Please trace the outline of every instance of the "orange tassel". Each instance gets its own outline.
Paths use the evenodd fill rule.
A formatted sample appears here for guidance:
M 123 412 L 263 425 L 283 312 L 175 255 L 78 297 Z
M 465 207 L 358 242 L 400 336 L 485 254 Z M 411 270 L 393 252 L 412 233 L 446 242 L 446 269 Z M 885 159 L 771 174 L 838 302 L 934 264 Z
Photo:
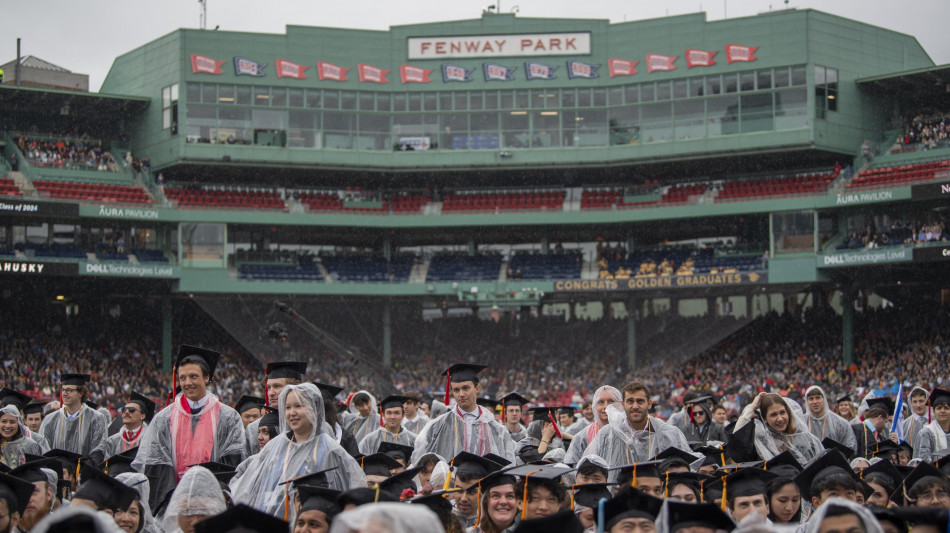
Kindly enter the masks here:
M 451 485 L 452 474 L 452 470 L 454 466 L 454 457 L 449 464 L 449 470 L 447 475 L 443 486 L 443 490 L 448 490 Z
M 720 455 L 721 462 L 721 466 L 725 466 L 726 465 L 725 461 L 724 452 L 721 452 Z
M 700 503 L 704 503 L 705 502 L 704 491 L 704 484 L 705 480 L 700 480 Z
M 289 521 L 289 488 L 290 484 L 288 482 L 285 486 L 284 510 L 284 522 Z
M 635 462 L 634 464 L 633 473 L 631 483 L 631 487 L 636 489 L 637 485 L 637 476 L 636 472 L 637 468 L 637 464 Z
M 481 480 L 479 480 L 477 484 L 477 511 L 476 524 L 480 524 L 480 520 L 482 505 L 481 496 Z
M 668 499 L 669 497 L 669 470 L 666 471 L 665 478 L 664 499 Z
M 571 510 L 575 510 L 575 490 L 578 485 L 576 484 L 571 487 L 571 498 L 570 500 Z
M 523 497 L 522 504 L 521 520 L 525 520 L 526 518 L 528 499 L 528 480 L 530 476 L 540 471 L 540 468 L 525 475 L 524 482 Z
M 723 490 L 721 502 L 721 509 L 724 513 L 727 509 L 727 481 L 725 476 L 722 478 L 723 482 Z
M 77 459 L 77 464 L 75 472 L 75 481 L 78 486 L 80 475 L 81 459 Z

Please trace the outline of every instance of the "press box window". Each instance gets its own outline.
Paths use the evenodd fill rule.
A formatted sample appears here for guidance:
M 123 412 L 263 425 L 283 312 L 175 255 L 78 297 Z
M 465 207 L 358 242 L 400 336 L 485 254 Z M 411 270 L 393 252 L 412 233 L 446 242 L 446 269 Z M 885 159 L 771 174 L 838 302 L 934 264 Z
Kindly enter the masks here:
M 178 134 L 178 112 L 179 84 L 175 84 L 162 88 L 162 129 L 170 129 L 173 135 Z
M 827 111 L 837 111 L 838 95 L 838 73 L 837 69 L 820 66 L 815 66 L 815 86 L 816 98 L 815 105 L 817 118 L 825 118 Z

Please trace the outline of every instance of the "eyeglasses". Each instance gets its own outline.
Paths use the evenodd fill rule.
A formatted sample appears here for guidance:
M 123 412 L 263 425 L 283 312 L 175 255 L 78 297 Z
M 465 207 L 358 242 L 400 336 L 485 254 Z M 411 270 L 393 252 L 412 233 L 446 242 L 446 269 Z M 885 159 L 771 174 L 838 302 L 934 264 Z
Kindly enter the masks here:
M 697 416 L 705 415 L 706 413 L 703 411 L 694 411 L 692 414 L 694 417 Z
M 925 502 L 934 501 L 945 501 L 950 500 L 950 493 L 943 491 L 936 491 L 932 492 L 925 492 L 918 495 L 918 499 Z
M 67 393 L 77 393 L 80 389 L 76 387 L 62 387 L 60 392 Z
M 139 408 L 135 407 L 122 407 L 119 411 L 131 413 L 133 414 L 141 411 Z

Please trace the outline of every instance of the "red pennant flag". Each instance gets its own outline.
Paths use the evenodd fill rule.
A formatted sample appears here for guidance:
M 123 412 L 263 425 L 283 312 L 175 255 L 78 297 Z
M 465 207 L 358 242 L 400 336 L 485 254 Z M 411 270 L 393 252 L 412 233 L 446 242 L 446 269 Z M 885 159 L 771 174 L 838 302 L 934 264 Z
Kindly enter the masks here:
M 719 51 L 706 51 L 695 49 L 689 49 L 685 51 L 685 56 L 688 68 L 692 68 L 695 66 L 711 66 L 716 64 L 714 57 Z
M 621 76 L 629 76 L 637 74 L 637 70 L 635 68 L 639 61 L 632 61 L 615 58 L 608 60 L 608 66 L 610 77 Z
M 309 66 L 295 63 L 284 59 L 277 59 L 275 62 L 276 73 L 278 78 L 308 79 L 304 71 L 310 67 Z
M 318 76 L 319 80 L 342 81 L 348 81 L 346 74 L 350 69 L 338 66 L 328 62 L 317 62 Z
M 646 60 L 649 74 L 655 71 L 671 71 L 677 69 L 674 63 L 678 56 L 668 56 L 657 54 L 646 54 Z
M 383 84 L 390 82 L 386 77 L 391 71 L 378 68 L 368 64 L 359 63 L 358 66 L 359 82 L 371 82 Z
M 206 56 L 198 54 L 191 54 L 191 64 L 193 73 L 203 73 L 217 75 L 223 74 L 221 67 L 226 61 L 218 61 Z
M 401 65 L 400 68 L 401 81 L 403 84 L 410 83 L 431 83 L 429 76 L 433 71 L 435 69 L 424 69 L 408 65 Z
M 752 47 L 734 44 L 730 44 L 725 47 L 727 55 L 727 63 L 740 62 L 750 62 L 758 59 L 753 55 L 759 47 L 758 46 Z

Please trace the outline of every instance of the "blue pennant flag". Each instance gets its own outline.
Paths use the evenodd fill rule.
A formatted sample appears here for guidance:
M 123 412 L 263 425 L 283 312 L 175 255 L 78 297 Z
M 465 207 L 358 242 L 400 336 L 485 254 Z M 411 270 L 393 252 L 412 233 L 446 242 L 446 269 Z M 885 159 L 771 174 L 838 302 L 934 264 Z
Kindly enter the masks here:
M 526 62 L 525 65 L 526 73 L 526 77 L 528 80 L 537 79 L 556 79 L 554 72 L 557 68 L 557 66 L 553 66 L 540 63 L 530 62 Z
M 261 77 L 265 76 L 264 69 L 266 67 L 266 63 L 259 63 L 243 57 L 234 57 L 234 66 L 236 75 L 245 75 L 257 77 Z
M 472 68 L 466 68 L 449 64 L 442 64 L 441 67 L 442 68 L 443 82 L 466 82 L 473 81 L 472 74 L 475 70 Z
M 513 74 L 517 67 L 508 67 L 492 63 L 483 63 L 483 69 L 485 81 L 509 81 L 514 80 Z
M 577 61 L 567 61 L 568 75 L 570 79 L 577 78 L 586 78 L 590 79 L 599 77 L 596 70 L 600 67 L 599 63 L 598 65 L 589 64 Z

